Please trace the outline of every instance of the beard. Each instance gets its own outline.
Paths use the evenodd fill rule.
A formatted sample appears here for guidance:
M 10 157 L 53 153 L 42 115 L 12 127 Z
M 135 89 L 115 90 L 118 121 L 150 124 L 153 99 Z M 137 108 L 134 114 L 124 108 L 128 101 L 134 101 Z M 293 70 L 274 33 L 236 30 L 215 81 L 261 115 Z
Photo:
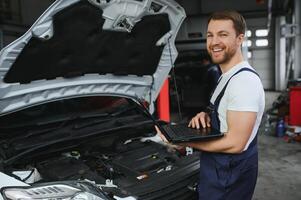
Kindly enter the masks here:
M 229 48 L 228 49 L 223 46 L 217 46 L 220 47 L 224 50 L 222 50 L 222 56 L 221 54 L 218 58 L 214 57 L 212 49 L 214 48 L 212 47 L 208 48 L 211 50 L 208 51 L 213 63 L 216 64 L 224 64 L 229 62 L 235 54 L 236 53 L 236 49 L 235 47 Z

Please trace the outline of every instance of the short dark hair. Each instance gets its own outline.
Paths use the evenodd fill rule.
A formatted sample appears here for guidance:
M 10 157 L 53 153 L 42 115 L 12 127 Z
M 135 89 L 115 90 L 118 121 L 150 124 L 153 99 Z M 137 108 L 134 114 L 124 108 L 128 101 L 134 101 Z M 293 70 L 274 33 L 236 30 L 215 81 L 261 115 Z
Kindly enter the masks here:
M 234 29 L 235 29 L 237 35 L 242 34 L 244 34 L 246 29 L 246 23 L 244 17 L 236 11 L 232 10 L 227 10 L 223 11 L 219 11 L 215 12 L 209 17 L 207 25 L 208 25 L 211 20 L 230 20 L 232 21 L 234 25 Z

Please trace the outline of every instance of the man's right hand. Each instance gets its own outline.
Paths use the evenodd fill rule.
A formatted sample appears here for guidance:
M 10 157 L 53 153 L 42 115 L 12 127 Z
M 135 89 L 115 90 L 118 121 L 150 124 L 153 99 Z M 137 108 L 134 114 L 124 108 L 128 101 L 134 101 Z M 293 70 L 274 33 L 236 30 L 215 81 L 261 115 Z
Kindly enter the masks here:
M 190 127 L 200 129 L 201 125 L 204 128 L 212 126 L 210 124 L 210 118 L 208 114 L 204 112 L 202 112 L 198 113 L 195 117 L 193 117 L 189 123 L 188 127 Z

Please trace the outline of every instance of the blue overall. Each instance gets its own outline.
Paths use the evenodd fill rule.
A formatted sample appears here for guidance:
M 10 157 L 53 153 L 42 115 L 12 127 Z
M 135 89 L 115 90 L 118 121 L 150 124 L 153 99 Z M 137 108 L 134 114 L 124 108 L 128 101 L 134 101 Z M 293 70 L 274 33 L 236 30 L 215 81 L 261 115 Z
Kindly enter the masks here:
M 218 153 L 212 153 L 203 151 L 200 156 L 200 173 L 198 189 L 199 196 L 199 200 L 251 200 L 256 183 L 258 171 L 258 162 L 257 139 L 257 135 L 246 150 L 240 154 Z M 232 77 L 243 71 L 249 71 L 257 75 L 257 73 L 248 68 L 242 68 L 233 75 L 229 79 L 215 100 L 214 104 L 210 103 L 209 109 L 211 110 L 210 114 L 211 120 L 211 126 L 212 126 L 220 131 L 220 123 L 218 115 L 218 108 L 227 86 Z

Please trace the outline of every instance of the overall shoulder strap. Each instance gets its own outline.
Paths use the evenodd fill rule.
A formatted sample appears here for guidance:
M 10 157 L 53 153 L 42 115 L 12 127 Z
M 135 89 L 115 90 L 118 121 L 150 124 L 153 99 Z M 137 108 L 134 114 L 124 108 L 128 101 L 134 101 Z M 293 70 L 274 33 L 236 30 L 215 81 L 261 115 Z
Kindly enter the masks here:
M 253 70 L 249 68 L 245 67 L 243 68 L 242 68 L 232 75 L 226 83 L 225 85 L 217 97 L 214 103 L 214 105 L 218 106 L 220 102 L 221 98 L 222 98 L 229 83 L 232 78 L 233 77 L 243 71 L 247 71 L 251 72 L 255 74 L 259 77 L 259 75 Z

